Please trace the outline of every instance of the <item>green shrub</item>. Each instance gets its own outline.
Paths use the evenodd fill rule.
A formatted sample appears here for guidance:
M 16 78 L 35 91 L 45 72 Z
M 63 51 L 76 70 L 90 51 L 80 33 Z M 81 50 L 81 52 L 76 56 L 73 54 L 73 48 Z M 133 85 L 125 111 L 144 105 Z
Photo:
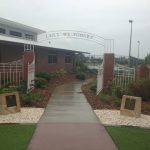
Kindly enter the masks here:
M 36 74 L 36 77 L 43 78 L 47 80 L 48 82 L 51 78 L 51 77 L 49 73 L 45 72 L 40 72 Z
M 119 87 L 113 87 L 112 92 L 112 94 L 119 98 L 122 98 L 123 95 L 127 95 L 128 93 L 127 89 L 123 89 Z
M 96 93 L 97 87 L 97 82 L 98 81 L 94 80 L 90 82 L 89 81 L 88 85 L 90 89 L 91 90 L 95 93 Z
M 84 72 L 88 72 L 89 69 L 88 69 L 87 65 L 82 62 L 77 62 L 76 65 L 75 70 L 76 74 L 78 74 Z
M 38 93 L 29 93 L 27 94 L 23 94 L 20 96 L 21 104 L 24 105 L 31 105 L 35 103 L 40 100 L 41 100 L 42 95 Z
M 27 81 L 23 80 L 23 82 L 22 80 L 20 84 L 17 88 L 17 90 L 22 93 L 26 93 L 27 89 Z
M 23 94 L 20 96 L 20 100 L 23 105 L 31 105 L 31 103 L 32 99 L 30 94 Z
M 39 88 L 43 88 L 47 87 L 47 80 L 43 78 L 38 77 L 38 78 L 35 79 L 35 87 Z
M 0 89 L 0 93 L 6 93 L 9 92 L 7 93 L 17 91 L 17 87 L 11 87 L 7 88 L 2 88 Z
M 136 81 L 130 84 L 128 88 L 128 94 L 136 96 L 142 97 L 143 100 L 150 100 L 150 78 L 143 78 L 143 79 Z
M 97 86 L 98 85 L 94 84 L 89 88 L 95 93 L 96 93 L 97 87 Z
M 97 75 L 98 71 L 97 69 L 88 69 L 88 72 L 92 74 Z
M 85 78 L 86 78 L 84 73 L 78 73 L 76 76 L 76 78 L 81 80 L 85 80 Z
M 112 96 L 102 93 L 101 92 L 98 96 L 100 100 L 104 102 L 109 103 L 112 101 Z
M 53 78 L 60 78 L 65 76 L 66 72 L 64 69 L 59 69 L 61 70 L 58 70 L 52 73 L 51 76 Z
M 119 107 L 121 106 L 121 99 L 120 99 L 116 97 L 115 96 L 115 100 L 114 98 L 112 102 L 114 106 Z
M 110 95 L 102 93 L 101 92 L 98 96 L 100 100 L 106 103 L 110 103 L 109 104 L 111 103 L 115 106 L 119 107 L 121 104 L 121 100 L 117 97 L 114 95 Z

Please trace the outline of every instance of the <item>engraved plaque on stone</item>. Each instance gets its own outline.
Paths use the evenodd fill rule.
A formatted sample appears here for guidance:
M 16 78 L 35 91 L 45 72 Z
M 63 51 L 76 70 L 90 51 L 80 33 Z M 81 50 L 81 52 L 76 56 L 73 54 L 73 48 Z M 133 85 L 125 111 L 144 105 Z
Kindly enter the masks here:
M 136 100 L 134 99 L 132 99 L 126 98 L 125 103 L 125 109 L 134 110 L 135 108 L 135 104 Z
M 0 94 L 0 114 L 4 115 L 12 113 L 20 112 L 20 102 L 19 93 L 17 92 L 7 92 L 9 93 L 4 93 Z
M 141 111 L 141 98 L 139 97 L 131 96 L 127 95 L 123 95 L 122 100 L 120 111 L 120 114 L 123 115 L 133 117 L 140 117 Z
M 6 96 L 6 101 L 7 107 L 17 106 L 15 105 L 17 105 L 16 100 L 16 95 L 8 95 L 10 96 Z

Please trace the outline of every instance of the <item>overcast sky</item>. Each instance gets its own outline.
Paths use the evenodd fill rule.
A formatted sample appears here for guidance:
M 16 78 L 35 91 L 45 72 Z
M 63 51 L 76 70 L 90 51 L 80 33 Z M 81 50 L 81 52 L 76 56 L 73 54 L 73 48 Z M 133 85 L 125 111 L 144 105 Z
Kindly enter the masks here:
M 129 51 L 129 46 L 130 28 L 129 19 L 133 19 L 133 27 L 132 50 L 131 54 L 134 56 L 137 56 L 138 47 L 137 41 L 140 41 L 140 57 L 145 57 L 147 53 L 150 53 L 150 0 L 0 0 L 0 17 L 13 20 L 24 24 L 42 29 L 47 31 L 60 30 L 79 30 L 88 32 L 96 34 L 105 38 L 113 38 L 115 41 L 115 53 L 119 55 L 128 55 Z M 51 40 L 51 46 L 80 50 L 90 52 L 97 55 L 101 55 L 103 53 L 102 49 L 103 49 L 100 45 L 87 41 L 81 40 L 65 39 L 60 40 Z

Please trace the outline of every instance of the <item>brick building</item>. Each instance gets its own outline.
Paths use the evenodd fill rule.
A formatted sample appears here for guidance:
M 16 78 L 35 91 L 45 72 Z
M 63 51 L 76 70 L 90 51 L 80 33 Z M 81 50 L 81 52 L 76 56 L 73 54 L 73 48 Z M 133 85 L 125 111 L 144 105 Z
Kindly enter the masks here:
M 23 58 L 24 48 L 25 43 L 32 43 L 33 46 L 34 44 L 35 58 L 35 71 L 38 72 L 52 72 L 60 69 L 64 69 L 69 72 L 72 72 L 73 70 L 75 59 L 75 53 L 79 53 L 79 52 L 72 50 L 63 49 L 50 47 L 51 46 L 38 42 L 37 37 L 40 34 L 45 33 L 45 31 L 35 28 L 31 27 L 15 22 L 1 18 L 0 19 L 0 63 L 4 63 L 18 60 Z

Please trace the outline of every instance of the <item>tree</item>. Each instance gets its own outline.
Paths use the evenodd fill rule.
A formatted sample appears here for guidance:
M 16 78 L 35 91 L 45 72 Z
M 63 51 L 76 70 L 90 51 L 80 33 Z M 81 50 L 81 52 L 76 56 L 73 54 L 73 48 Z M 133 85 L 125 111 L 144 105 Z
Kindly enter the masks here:
M 150 66 L 150 54 L 147 54 L 146 58 L 145 56 L 145 64 L 149 64 Z

